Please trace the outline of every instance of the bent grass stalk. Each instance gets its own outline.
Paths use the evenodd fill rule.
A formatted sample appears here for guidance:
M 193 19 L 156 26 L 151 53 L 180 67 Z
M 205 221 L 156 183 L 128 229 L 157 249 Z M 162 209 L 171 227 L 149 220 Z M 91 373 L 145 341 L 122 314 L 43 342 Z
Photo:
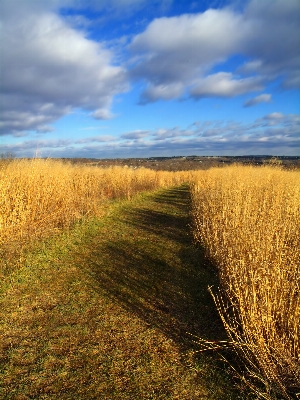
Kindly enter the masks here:
M 296 393 L 300 386 L 300 357 L 299 346 L 300 312 L 300 176 L 299 172 L 289 172 L 274 168 L 267 167 L 259 168 L 234 166 L 222 169 L 213 169 L 199 173 L 193 188 L 193 207 L 196 239 L 206 246 L 208 254 L 218 266 L 221 283 L 220 291 L 213 296 L 232 345 L 242 361 L 246 372 L 245 380 L 262 398 L 270 399 L 274 390 L 289 398 L 289 393 Z

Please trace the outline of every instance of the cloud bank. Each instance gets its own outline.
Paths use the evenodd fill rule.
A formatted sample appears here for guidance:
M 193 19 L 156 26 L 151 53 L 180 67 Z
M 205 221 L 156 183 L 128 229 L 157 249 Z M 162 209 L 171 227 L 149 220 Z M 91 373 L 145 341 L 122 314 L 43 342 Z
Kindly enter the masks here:
M 2 10 L 5 17 L 1 22 L 1 38 L 0 44 L 1 58 L 1 88 L 2 120 L 0 126 L 0 134 L 16 134 L 21 131 L 34 130 L 41 132 L 47 131 L 47 126 L 76 108 L 80 108 L 91 111 L 96 119 L 108 119 L 112 117 L 110 109 L 114 95 L 127 90 L 127 86 L 125 70 L 120 66 L 113 65 L 113 54 L 100 43 L 94 42 L 85 38 L 84 33 L 73 29 L 58 15 L 41 7 L 29 8 L 32 2 L 28 1 L 28 7 L 22 6 L 15 13 L 12 2 L 3 1 Z
M 207 96 L 231 97 L 248 92 L 262 90 L 267 82 L 282 77 L 282 88 L 300 88 L 300 59 L 299 55 L 300 41 L 299 29 L 300 13 L 300 5 L 298 0 L 251 0 L 242 12 L 236 12 L 232 8 L 210 9 L 200 14 L 188 14 L 175 17 L 157 19 L 150 23 L 145 31 L 135 36 L 129 48 L 133 55 L 131 75 L 134 79 L 143 79 L 147 85 L 141 96 L 141 103 L 145 104 L 160 99 L 172 99 L 180 97 L 186 93 L 190 96 L 197 98 Z M 237 54 L 241 54 L 248 60 L 233 73 L 224 71 L 214 74 L 208 74 L 214 66 L 221 64 Z
M 21 157 L 32 157 L 38 149 L 41 156 L 46 157 L 93 157 L 98 158 L 137 157 L 185 155 L 195 154 L 204 155 L 229 155 L 252 154 L 295 155 L 300 149 L 300 114 L 290 114 L 286 115 L 277 112 L 266 115 L 249 124 L 232 121 L 225 122 L 219 121 L 197 121 L 184 129 L 176 127 L 172 128 L 161 128 L 151 131 L 134 131 L 123 134 L 118 137 L 103 135 L 93 136 L 78 140 L 25 140 L 13 145 L 6 145 L 4 152 L 12 152 Z
M 197 13 L 153 19 L 143 31 L 133 29 L 127 38 L 119 37 L 113 39 L 120 44 L 115 46 L 98 38 L 93 40 L 83 28 L 93 22 L 93 17 L 89 20 L 82 10 L 89 9 L 105 17 L 110 10 L 128 15 L 133 11 L 156 5 L 161 7 L 170 5 L 172 0 L 100 0 L 25 0 L 1 0 L 0 26 L 1 82 L 0 98 L 1 104 L 0 135 L 14 135 L 15 139 L 27 135 L 31 130 L 49 137 L 54 137 L 52 124 L 64 116 L 77 110 L 84 110 L 91 118 L 108 121 L 120 115 L 113 115 L 114 96 L 128 91 L 130 81 L 139 91 L 139 103 L 145 105 L 158 100 L 218 98 L 229 99 L 249 93 L 249 99 L 243 102 L 245 108 L 272 101 L 271 94 L 265 93 L 267 85 L 272 82 L 283 90 L 300 88 L 300 34 L 300 0 L 250 0 L 245 2 L 242 10 L 229 6 Z M 243 149 L 244 143 L 255 143 L 259 146 L 285 142 L 288 150 L 298 143 L 299 125 L 296 117 L 288 117 L 278 112 L 274 112 L 254 122 L 250 127 L 237 122 L 224 126 L 211 121 L 201 124 L 201 133 L 197 124 L 186 129 L 157 127 L 156 131 L 150 131 L 141 123 L 132 131 L 124 133 L 117 139 L 107 135 L 68 141 L 52 139 L 20 141 L 10 149 L 18 154 L 28 155 L 37 146 L 62 154 L 96 153 L 111 154 L 116 150 L 125 155 L 129 150 L 137 154 L 146 150 L 169 153 L 191 150 L 208 151 L 226 151 L 234 145 L 234 139 Z M 231 60 L 240 57 L 236 66 L 232 68 Z M 73 12 L 63 14 L 62 7 Z

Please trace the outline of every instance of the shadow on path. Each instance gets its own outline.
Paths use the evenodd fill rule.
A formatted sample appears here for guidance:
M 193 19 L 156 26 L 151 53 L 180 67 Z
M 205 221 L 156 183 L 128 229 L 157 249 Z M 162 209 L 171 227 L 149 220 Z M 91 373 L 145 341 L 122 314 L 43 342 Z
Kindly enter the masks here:
M 111 218 L 105 230 L 100 229 L 98 234 L 87 246 L 81 259 L 77 260 L 91 278 L 94 290 L 104 292 L 128 310 L 146 322 L 149 326 L 158 328 L 184 349 L 192 349 L 194 339 L 190 334 L 213 340 L 225 338 L 223 327 L 207 286 L 218 284 L 216 270 L 204 257 L 203 250 L 194 244 L 191 229 L 190 205 L 191 201 L 188 187 L 183 187 L 164 190 L 133 203 Z

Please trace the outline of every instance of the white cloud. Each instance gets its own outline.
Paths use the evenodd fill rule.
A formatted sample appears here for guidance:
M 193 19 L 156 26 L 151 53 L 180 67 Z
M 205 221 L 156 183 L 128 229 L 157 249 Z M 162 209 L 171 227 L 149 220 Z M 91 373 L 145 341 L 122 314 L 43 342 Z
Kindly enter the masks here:
M 40 125 L 37 129 L 37 133 L 49 133 L 54 131 L 54 128 L 50 126 L 44 125 Z
M 242 17 L 228 9 L 224 10 L 209 10 L 202 14 L 190 15 L 184 15 L 177 17 L 155 19 L 145 31 L 135 37 L 129 47 L 132 53 L 140 56 L 132 59 L 135 64 L 131 72 L 134 79 L 144 78 L 150 84 L 142 95 L 143 102 L 155 100 L 159 98 L 167 99 L 178 97 L 182 94 L 185 87 L 193 83 L 194 79 L 204 75 L 215 63 L 226 60 L 228 55 L 241 49 L 242 43 L 247 34 L 249 28 L 247 23 L 243 24 Z
M 149 131 L 139 130 L 135 130 L 137 131 L 129 132 L 125 133 L 121 135 L 121 139 L 126 139 L 137 140 L 141 139 L 145 137 L 149 134 Z
M 145 32 L 139 34 L 134 38 L 130 47 L 132 51 L 143 51 L 150 52 L 149 56 L 152 58 L 161 53 L 165 53 L 170 55 L 175 51 L 180 51 L 179 59 L 184 53 L 190 58 L 182 60 L 182 63 L 191 62 L 195 65 L 199 62 L 209 65 L 217 59 L 221 59 L 227 56 L 228 52 L 238 47 L 247 30 L 246 26 L 237 36 L 236 30 L 241 24 L 241 16 L 235 14 L 231 11 L 227 9 L 225 10 L 208 10 L 202 14 L 188 15 L 182 15 L 178 17 L 164 18 L 155 19 L 147 28 Z M 200 51 L 195 51 L 196 47 Z M 193 57 L 190 56 L 194 53 Z
M 284 118 L 284 114 L 283 114 L 279 112 L 274 112 L 270 114 L 267 114 L 264 118 L 264 119 L 269 120 L 276 120 L 274 121 L 282 120 Z
M 250 83 L 252 78 L 261 89 L 263 84 L 279 77 L 283 78 L 283 88 L 299 87 L 300 80 L 299 76 L 300 62 L 299 50 L 300 44 L 299 26 L 300 16 L 300 7 L 299 0 L 252 0 L 247 3 L 244 10 L 239 12 L 235 11 L 231 8 L 209 9 L 203 13 L 156 19 L 150 23 L 145 31 L 135 36 L 129 48 L 133 55 L 131 75 L 135 79 L 143 79 L 148 84 L 141 96 L 142 103 L 163 99 L 179 98 L 187 90 L 196 95 L 205 95 L 198 83 L 211 83 L 214 87 L 217 81 L 208 75 L 212 67 L 225 61 L 237 54 L 241 54 L 249 60 L 236 71 L 245 75 L 244 82 L 240 78 L 232 80 L 224 75 L 222 80 L 223 88 L 219 85 L 220 90 L 216 90 L 216 95 L 231 96 L 252 91 Z M 214 94 L 215 87 L 210 88 L 206 86 L 205 91 L 209 97 Z M 229 73 L 221 70 L 220 74 Z
M 300 55 L 299 57 L 300 37 L 299 33 L 300 23 L 300 5 L 299 0 L 266 0 L 262 1 L 258 0 L 252 0 L 246 9 L 245 14 L 245 20 L 252 21 L 253 31 L 246 42 L 247 54 L 253 58 L 252 68 L 256 59 L 257 67 L 253 71 L 266 75 L 270 78 L 274 78 L 280 76 L 284 76 L 283 86 L 288 87 L 300 88 L 299 83 Z
M 149 84 L 143 93 L 140 100 L 140 104 L 145 104 L 152 101 L 156 101 L 158 99 L 168 100 L 180 97 L 181 94 L 185 86 L 180 83 L 175 83 L 173 84 L 161 85 L 157 85 Z
M 94 111 L 94 112 L 90 114 L 93 118 L 100 120 L 108 120 L 114 118 L 114 116 L 110 111 L 109 109 L 105 108 L 101 108 Z
M 198 98 L 203 97 L 233 97 L 245 93 L 262 89 L 261 79 L 254 77 L 245 78 L 239 79 L 234 79 L 232 73 L 222 72 L 218 73 L 214 74 L 198 80 L 195 86 L 191 90 L 191 95 Z
M 250 107 L 258 104 L 268 102 L 266 103 L 271 102 L 271 94 L 261 94 L 244 102 L 244 107 Z
M 29 1 L 27 9 L 24 4 L 15 12 L 14 3 L 4 2 L 3 7 L 5 16 L 1 22 L 1 84 L 2 123 L 0 134 L 8 134 L 17 132 L 21 130 L 43 130 L 43 127 L 68 113 L 74 108 L 82 108 L 86 110 L 96 110 L 92 116 L 99 119 L 108 119 L 112 117 L 110 108 L 114 94 L 127 90 L 126 75 L 124 69 L 112 64 L 113 54 L 100 44 L 85 38 L 83 33 L 73 29 L 57 15 Z

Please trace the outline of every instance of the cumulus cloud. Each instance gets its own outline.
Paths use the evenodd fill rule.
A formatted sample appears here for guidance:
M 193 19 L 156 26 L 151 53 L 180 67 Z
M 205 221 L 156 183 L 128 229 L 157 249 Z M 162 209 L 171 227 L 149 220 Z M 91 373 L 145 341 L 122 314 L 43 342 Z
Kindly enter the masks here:
M 271 94 L 261 94 L 244 102 L 244 107 L 249 107 L 262 103 L 266 103 L 271 102 Z
M 263 1 L 257 0 L 251 0 L 245 11 L 245 19 L 252 22 L 253 30 L 252 35 L 248 37 L 247 52 L 258 64 L 256 71 L 273 77 L 280 76 L 284 77 L 283 85 L 286 87 L 300 87 L 295 85 L 299 80 L 300 57 L 299 56 L 300 38 L 299 33 L 300 21 L 300 5 L 299 0 L 267 0 Z
M 158 99 L 169 100 L 175 98 L 180 97 L 181 94 L 185 86 L 181 83 L 175 83 L 173 84 L 161 85 L 157 85 L 149 84 L 145 90 L 143 92 L 140 99 L 140 104 L 146 104 L 150 102 L 155 101 Z
M 179 51 L 177 62 L 181 59 L 180 68 L 172 71 L 174 76 L 181 76 L 184 71 L 188 77 L 191 73 L 190 68 L 187 64 L 192 63 L 193 67 L 197 66 L 210 65 L 216 61 L 227 57 L 228 53 L 233 49 L 238 48 L 247 30 L 247 26 L 237 35 L 236 33 L 242 21 L 240 16 L 227 9 L 225 10 L 214 10 L 210 9 L 203 13 L 194 15 L 182 15 L 178 17 L 167 18 L 167 17 L 156 19 L 150 23 L 145 32 L 137 35 L 131 43 L 130 48 L 133 52 L 142 51 L 147 54 L 146 61 L 153 63 L 159 61 L 158 57 L 160 53 L 166 54 L 172 57 L 175 52 Z M 163 66 L 157 74 L 157 79 L 164 78 L 163 70 L 164 64 L 163 58 L 159 64 Z M 187 55 L 187 59 L 182 57 Z M 175 66 L 170 65 L 171 68 Z
M 59 16 L 41 6 L 37 6 L 36 2 L 30 1 L 22 5 L 15 11 L 15 3 L 4 1 L 2 5 L 4 17 L 1 22 L 1 88 L 2 122 L 0 128 L 0 134 L 9 134 L 24 130 L 43 130 L 45 125 L 49 124 L 76 108 L 94 111 L 93 116 L 98 119 L 108 119 L 112 116 L 110 110 L 113 96 L 127 89 L 125 72 L 123 68 L 113 65 L 113 54 L 100 43 L 94 42 L 85 38 L 83 33 L 73 29 Z
M 216 90 L 216 95 L 235 96 L 252 90 L 251 81 L 255 83 L 256 90 L 261 90 L 262 84 L 282 76 L 284 88 L 298 87 L 299 81 L 300 58 L 298 50 L 300 46 L 299 24 L 300 18 L 300 9 L 299 0 L 264 0 L 250 0 L 243 11 L 235 11 L 231 8 L 210 9 L 202 13 L 166 18 L 158 18 L 151 22 L 145 31 L 135 36 L 129 48 L 133 55 L 131 74 L 134 79 L 143 79 L 148 84 L 141 96 L 141 104 L 159 99 L 169 99 L 181 97 L 187 89 L 191 95 L 212 96 Z M 245 75 L 244 80 L 240 77 L 233 79 L 227 75 L 208 75 L 213 67 L 220 64 L 236 54 L 240 54 L 249 60 L 236 71 Z M 207 85 L 216 86 L 216 79 L 219 79 L 219 90 L 211 89 Z M 201 90 L 201 84 L 207 84 L 205 90 Z M 227 74 L 225 70 L 219 74 Z
M 150 23 L 146 30 L 135 37 L 129 47 L 133 54 L 140 57 L 134 59 L 135 64 L 131 72 L 132 77 L 136 79 L 142 78 L 149 82 L 149 86 L 142 95 L 143 101 L 153 101 L 159 98 L 168 99 L 178 97 L 187 85 L 191 84 L 196 77 L 201 76 L 212 67 L 215 63 L 224 61 L 232 52 L 236 52 L 240 48 L 248 29 L 247 24 L 242 25 L 242 17 L 227 9 L 225 10 L 208 10 L 202 14 L 190 15 L 184 15 L 177 17 L 157 19 Z
M 256 77 L 243 78 L 239 79 L 234 79 L 233 74 L 225 72 L 221 72 L 214 74 L 198 80 L 195 86 L 194 85 L 190 92 L 192 96 L 197 98 L 204 97 L 233 97 L 248 92 L 260 90 L 262 87 L 261 79 Z

